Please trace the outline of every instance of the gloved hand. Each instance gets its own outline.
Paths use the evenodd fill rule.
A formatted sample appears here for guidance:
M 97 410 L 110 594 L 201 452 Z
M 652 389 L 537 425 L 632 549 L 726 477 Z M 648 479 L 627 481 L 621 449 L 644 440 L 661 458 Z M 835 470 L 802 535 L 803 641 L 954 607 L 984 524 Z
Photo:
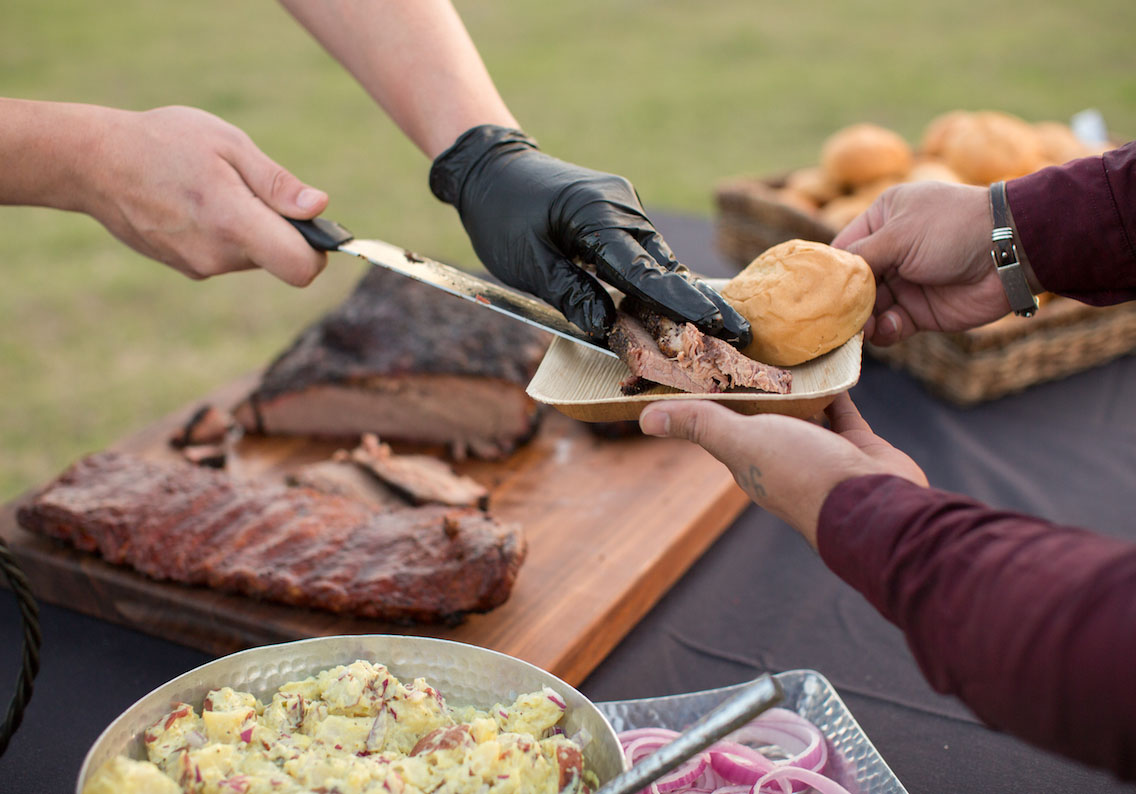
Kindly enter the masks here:
M 571 321 L 593 336 L 604 338 L 615 319 L 615 304 L 596 276 L 627 294 L 637 296 L 675 320 L 692 322 L 702 330 L 744 348 L 751 336 L 749 325 L 717 292 L 690 274 L 648 220 L 632 185 L 622 177 L 586 169 L 540 153 L 534 140 L 517 130 L 485 124 L 469 130 L 435 160 L 429 176 L 433 194 L 456 208 L 476 252 L 487 269 L 505 283 L 533 294 L 558 308 Z M 573 261 L 595 266 L 596 277 Z

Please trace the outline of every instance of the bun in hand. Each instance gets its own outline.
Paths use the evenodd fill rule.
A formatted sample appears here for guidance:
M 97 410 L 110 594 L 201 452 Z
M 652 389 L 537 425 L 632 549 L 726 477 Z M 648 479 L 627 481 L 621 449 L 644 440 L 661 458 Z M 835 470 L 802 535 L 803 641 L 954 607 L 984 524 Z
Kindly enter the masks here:
M 875 301 L 875 277 L 866 261 L 858 255 L 820 243 L 796 239 L 774 246 L 756 258 L 721 290 L 722 296 L 751 323 L 754 339 L 742 352 L 763 363 L 779 366 L 793 366 L 815 358 L 842 345 L 862 329 L 872 311 Z

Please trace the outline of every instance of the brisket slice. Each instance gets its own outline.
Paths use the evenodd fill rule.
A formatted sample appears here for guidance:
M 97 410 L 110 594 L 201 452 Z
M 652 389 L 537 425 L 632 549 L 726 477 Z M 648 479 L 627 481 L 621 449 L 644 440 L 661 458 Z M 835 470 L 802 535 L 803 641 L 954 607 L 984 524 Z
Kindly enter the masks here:
M 550 341 L 550 336 L 525 324 L 384 269 L 370 267 L 346 300 L 309 327 L 267 367 L 258 386 L 234 411 L 239 422 L 251 432 L 352 439 L 370 431 L 387 440 L 443 444 L 459 459 L 468 454 L 490 459 L 502 457 L 530 438 L 539 423 L 538 404 L 524 392 Z
M 96 552 L 109 562 L 129 565 L 154 579 L 168 579 L 295 605 L 394 621 L 454 622 L 466 613 L 488 611 L 507 600 L 526 551 L 525 541 L 518 525 L 502 525 L 481 511 L 430 506 L 376 513 L 358 501 L 305 488 L 242 480 L 183 462 L 158 463 L 122 453 L 104 452 L 81 459 L 17 512 L 22 527 L 68 542 L 79 549 Z
M 635 299 L 627 298 L 622 303 L 609 343 L 612 349 L 629 365 L 632 375 L 620 386 L 626 395 L 644 391 L 644 380 L 667 385 L 687 392 L 700 393 L 717 393 L 734 390 L 754 389 L 774 393 L 790 393 L 792 377 L 790 371 L 758 362 L 746 356 L 722 340 L 702 333 L 691 323 L 679 323 L 653 311 Z
M 403 495 L 415 504 L 439 504 L 453 506 L 488 508 L 489 491 L 470 477 L 457 474 L 446 462 L 430 456 L 395 454 L 388 444 L 381 443 L 374 434 L 365 434 L 359 446 L 349 452 L 343 451 L 336 453 L 336 460 L 348 460 Z
M 306 487 L 329 494 L 334 494 L 351 498 L 368 506 L 373 510 L 381 512 L 407 507 L 407 501 L 393 489 L 351 461 L 325 460 L 296 467 L 287 473 L 285 479 L 289 485 Z
M 621 385 L 622 392 L 628 395 L 637 394 L 656 384 L 664 384 L 686 392 L 702 392 L 707 390 L 700 383 L 696 382 L 680 364 L 662 353 L 654 339 L 637 318 L 619 311 L 608 339 L 609 346 L 629 367 L 631 374 Z

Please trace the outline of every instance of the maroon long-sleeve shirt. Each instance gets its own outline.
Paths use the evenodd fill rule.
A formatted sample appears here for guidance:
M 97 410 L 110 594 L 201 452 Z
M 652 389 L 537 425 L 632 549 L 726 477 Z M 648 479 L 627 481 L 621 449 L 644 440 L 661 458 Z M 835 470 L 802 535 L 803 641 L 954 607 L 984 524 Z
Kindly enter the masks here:
M 857 477 L 836 486 L 823 505 L 818 524 L 818 547 L 824 562 L 902 630 L 922 671 L 936 691 L 956 695 L 989 725 L 1071 758 L 1111 770 L 1122 779 L 1136 780 L 1136 544 L 1018 513 L 993 509 L 960 495 L 922 487 L 891 475 Z M 1011 181 L 1006 187 L 1019 238 L 1040 283 L 1049 290 L 1097 305 L 1136 299 L 1136 144 L 1132 143 L 1099 157 L 1080 160 Z

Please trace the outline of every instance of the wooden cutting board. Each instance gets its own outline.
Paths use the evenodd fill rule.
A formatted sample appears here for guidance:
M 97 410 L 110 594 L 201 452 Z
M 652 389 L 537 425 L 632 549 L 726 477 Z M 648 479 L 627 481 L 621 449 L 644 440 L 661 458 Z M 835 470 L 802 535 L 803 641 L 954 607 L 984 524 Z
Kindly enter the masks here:
M 530 548 L 509 601 L 489 614 L 473 615 L 459 626 L 403 626 L 268 603 L 209 590 L 154 580 L 23 530 L 16 523 L 16 508 L 30 493 L 0 508 L 0 532 L 24 569 L 38 598 L 219 655 L 246 647 L 314 636 L 361 633 L 412 633 L 451 639 L 491 648 L 526 660 L 578 685 L 749 502 L 724 467 L 698 447 L 682 441 L 648 438 L 600 439 L 583 424 L 550 410 L 534 440 L 503 462 L 468 462 L 456 467 L 491 489 L 490 511 L 499 519 L 523 524 Z M 244 437 L 230 463 L 237 474 L 277 476 L 290 465 L 328 458 L 338 445 L 299 438 Z M 228 408 L 251 388 L 251 377 L 226 386 L 122 440 L 113 447 L 157 460 L 176 455 L 166 441 L 202 402 Z

